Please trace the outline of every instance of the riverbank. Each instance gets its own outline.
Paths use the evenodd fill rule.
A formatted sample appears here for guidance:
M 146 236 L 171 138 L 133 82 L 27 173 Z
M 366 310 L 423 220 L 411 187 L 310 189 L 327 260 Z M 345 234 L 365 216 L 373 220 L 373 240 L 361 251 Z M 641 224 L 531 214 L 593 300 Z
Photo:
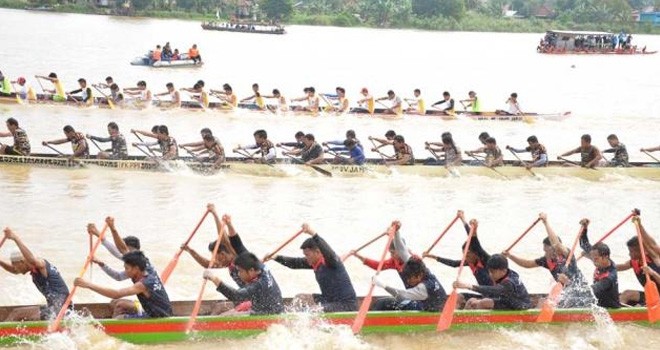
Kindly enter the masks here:
M 617 32 L 622 29 L 629 33 L 644 34 L 660 34 L 660 27 L 654 27 L 650 24 L 633 22 L 597 23 L 574 23 L 570 21 L 550 20 L 534 18 L 496 18 L 479 13 L 468 12 L 459 20 L 443 17 L 426 18 L 410 17 L 392 22 L 386 26 L 392 29 L 415 29 L 437 31 L 494 32 L 533 33 L 542 33 L 549 29 L 566 30 L 588 30 Z M 126 14 L 119 13 L 114 9 L 99 7 L 89 4 L 70 4 L 55 6 L 53 12 L 107 15 L 128 15 L 136 17 L 180 19 L 202 21 L 217 20 L 214 13 L 200 13 L 195 11 L 175 10 L 141 10 Z M 348 13 L 325 14 L 311 14 L 295 13 L 285 24 L 324 26 L 351 27 L 383 28 L 370 22 L 365 22 Z M 23 9 L 27 6 L 34 6 L 23 0 L 0 0 L 0 8 Z

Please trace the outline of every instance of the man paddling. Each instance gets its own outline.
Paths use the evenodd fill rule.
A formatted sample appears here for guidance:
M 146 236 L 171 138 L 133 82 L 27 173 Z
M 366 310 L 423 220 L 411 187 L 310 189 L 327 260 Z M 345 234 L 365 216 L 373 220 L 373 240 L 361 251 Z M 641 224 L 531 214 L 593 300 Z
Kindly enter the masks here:
M 65 135 L 65 139 L 60 139 L 49 141 L 43 141 L 41 144 L 45 146 L 51 144 L 56 145 L 65 143 L 70 142 L 72 147 L 73 153 L 69 158 L 85 158 L 89 157 L 89 146 L 85 138 L 84 134 L 77 132 L 71 125 L 67 125 L 62 129 Z
M 8 145 L 0 144 L 0 154 L 20 156 L 29 156 L 31 151 L 31 147 L 27 133 L 23 129 L 19 127 L 18 121 L 14 118 L 7 118 L 6 125 L 9 132 L 0 132 L 0 137 L 13 137 L 14 141 L 13 145 Z
M 263 164 L 271 164 L 275 162 L 276 158 L 276 150 L 275 146 L 268 138 L 267 132 L 262 129 L 259 130 L 255 131 L 253 135 L 255 140 L 255 144 L 244 146 L 239 145 L 233 150 L 234 152 L 241 151 L 247 151 L 257 149 L 260 156 L 259 158 L 250 158 L 246 160 Z
M 144 136 L 156 139 L 156 142 L 133 143 L 133 146 L 145 146 L 150 149 L 151 146 L 159 146 L 159 150 L 163 156 L 159 157 L 163 160 L 173 160 L 179 157 L 177 143 L 175 139 L 169 135 L 169 131 L 167 125 L 159 125 L 157 133 L 131 129 L 131 133 L 140 134 Z
M 195 148 L 191 148 L 189 151 L 193 153 L 193 154 L 197 152 L 197 156 L 202 155 L 206 155 L 202 159 L 203 162 L 207 162 L 212 164 L 216 168 L 218 168 L 226 161 L 224 148 L 218 139 L 210 134 L 203 135 L 203 144 Z
M 532 157 L 532 161 L 524 166 L 528 169 L 535 167 L 542 167 L 547 166 L 548 162 L 548 158 L 547 151 L 544 145 L 540 144 L 536 136 L 532 135 L 527 138 L 528 146 L 524 148 L 520 149 L 514 148 L 507 145 L 506 149 L 516 153 L 530 152 Z
M 415 161 L 411 147 L 405 142 L 405 138 L 401 135 L 396 135 L 393 140 L 393 144 L 395 151 L 395 155 L 389 158 L 394 160 L 386 160 L 385 163 L 387 165 L 414 165 Z
M 222 91 L 211 89 L 210 92 L 211 95 L 216 97 L 221 100 L 223 104 L 223 108 L 230 109 L 235 109 L 238 105 L 238 97 L 234 94 L 233 89 L 229 84 L 225 83 Z
M 498 115 L 513 116 L 521 115 L 524 114 L 521 109 L 517 99 L 518 96 L 515 92 L 510 94 L 510 97 L 506 100 L 505 104 L 507 105 L 507 109 L 505 110 L 497 110 L 494 112 Z
M 171 109 L 181 107 L 181 100 L 179 91 L 176 90 L 173 83 L 169 82 L 166 86 L 167 91 L 162 93 L 155 94 L 154 96 L 170 96 L 170 100 L 164 106 L 162 103 L 158 106 Z
M 17 307 L 12 310 L 4 321 L 7 322 L 49 320 L 55 317 L 62 307 L 69 294 L 69 290 L 56 267 L 47 260 L 38 257 L 25 245 L 20 237 L 8 227 L 4 229 L 4 236 L 6 240 L 14 241 L 19 250 L 11 253 L 10 262 L 0 260 L 0 266 L 9 273 L 20 275 L 30 274 L 32 281 L 40 293 L 45 297 L 47 304 L 44 306 L 37 306 Z
M 374 101 L 378 101 L 389 100 L 390 102 L 390 107 L 385 111 L 388 113 L 396 115 L 401 115 L 403 111 L 401 98 L 396 95 L 392 89 L 387 92 L 387 96 L 379 98 L 378 98 Z
M 302 149 L 306 146 L 305 145 L 303 141 L 305 134 L 303 131 L 299 131 L 295 133 L 294 137 L 296 141 L 295 142 L 291 142 L 277 143 L 277 147 L 285 148 L 286 151 L 290 151 L 298 149 Z
M 130 96 L 134 96 L 137 103 L 137 108 L 147 108 L 151 106 L 152 99 L 153 97 L 151 91 L 147 87 L 147 83 L 144 81 L 138 81 L 137 87 L 123 88 L 124 93 Z
M 115 318 L 160 318 L 172 316 L 172 307 L 167 293 L 158 275 L 155 271 L 150 272 L 147 270 L 148 260 L 141 251 L 132 251 L 123 255 L 122 259 L 124 262 L 124 270 L 126 274 L 132 281 L 133 285 L 119 289 L 114 289 L 98 284 L 92 283 L 82 278 L 76 278 L 73 285 L 91 290 L 106 297 L 113 299 L 120 299 L 129 296 L 136 295 L 143 310 L 143 314 L 133 315 L 119 315 Z
M 614 134 L 610 134 L 607 138 L 607 140 L 611 148 L 604 150 L 603 153 L 612 153 L 614 154 L 611 160 L 607 162 L 607 166 L 612 167 L 630 167 L 628 153 L 625 145 L 619 141 L 618 137 Z
M 558 159 L 577 153 L 581 154 L 581 159 L 579 165 L 585 168 L 595 168 L 598 164 L 602 157 L 602 156 L 598 148 L 597 148 L 591 144 L 591 137 L 588 133 L 581 136 L 581 145 L 577 148 L 567 152 L 559 156 Z
M 87 86 L 87 81 L 83 78 L 78 79 L 79 88 L 71 91 L 66 94 L 69 96 L 74 95 L 80 93 L 82 97 L 80 97 L 82 102 L 85 106 L 89 106 L 93 105 L 94 101 L 93 93 L 91 88 Z M 72 96 L 75 101 L 79 101 L 77 99 Z
M 462 166 L 462 158 L 460 149 L 456 146 L 451 133 L 449 132 L 444 132 L 441 136 L 442 142 L 425 142 L 425 148 L 430 151 L 435 155 L 440 152 L 442 159 L 431 159 L 432 163 L 439 165 L 443 165 L 447 167 L 452 166 Z
M 646 255 L 649 275 L 652 281 L 656 284 L 656 288 L 660 289 L 660 256 L 656 250 L 657 245 L 653 239 L 647 232 L 643 226 L 639 216 L 634 216 L 632 220 L 639 228 L 643 238 L 642 238 Z M 618 272 L 632 269 L 637 279 L 643 288 L 646 284 L 647 280 L 642 260 L 641 250 L 638 237 L 633 235 L 626 243 L 628 248 L 630 260 L 615 266 Z M 619 297 L 620 303 L 623 305 L 633 306 L 637 305 L 642 306 L 646 306 L 646 296 L 644 291 L 634 290 L 625 290 Z
M 350 129 L 346 131 L 344 140 L 340 140 L 328 141 L 323 143 L 323 146 L 332 145 L 336 146 L 340 146 L 344 145 L 346 140 L 353 140 L 360 149 L 364 149 L 361 143 L 357 138 L 356 136 L 356 132 L 352 129 Z
M 292 99 L 291 102 L 307 101 L 307 106 L 295 106 L 291 108 L 295 111 L 304 111 L 311 112 L 314 114 L 318 113 L 320 103 L 319 98 L 316 94 L 314 87 L 308 87 L 304 89 L 305 96 L 297 98 Z
M 38 79 L 43 79 L 48 81 L 52 83 L 54 87 L 54 90 L 43 89 L 44 92 L 50 94 L 53 101 L 58 102 L 62 102 L 66 100 L 66 93 L 64 89 L 61 81 L 58 77 L 56 73 L 52 72 L 47 76 L 43 76 L 39 75 L 34 76 Z
M 255 82 L 252 86 L 253 95 L 242 99 L 238 102 L 243 103 L 250 101 L 253 103 L 246 106 L 248 109 L 261 110 L 266 110 L 266 105 L 264 101 L 264 97 L 262 97 L 259 91 L 259 85 Z
M 329 147 L 328 150 L 334 153 L 335 157 L 333 161 L 334 164 L 362 165 L 364 165 L 366 158 L 362 149 L 356 142 L 354 139 L 346 139 L 343 144 L 343 147 Z
M 443 92 L 443 99 L 432 104 L 431 107 L 432 107 L 441 111 L 446 115 L 454 115 L 455 106 L 453 105 L 455 104 L 454 99 L 453 99 L 448 91 L 444 91 L 446 92 Z
M 197 102 L 204 108 L 208 108 L 209 104 L 209 100 L 208 93 L 204 90 L 205 82 L 202 80 L 198 80 L 193 86 L 192 88 L 182 88 L 179 90 L 187 92 L 190 94 L 191 99 Z
M 320 305 L 324 312 L 334 312 L 355 311 L 357 307 L 357 303 L 356 294 L 348 274 L 341 260 L 324 239 L 319 236 L 307 223 L 302 225 L 303 232 L 311 236 L 301 246 L 305 258 L 295 258 L 278 255 L 274 258 L 275 261 L 291 269 L 312 269 L 321 290 L 321 294 L 305 294 L 296 296 L 304 303 Z
M 268 96 L 263 96 L 263 98 L 269 98 L 276 99 L 277 101 L 277 107 L 271 105 L 267 105 L 267 108 L 273 112 L 287 112 L 289 109 L 286 97 L 281 94 L 281 92 L 277 89 L 273 89 L 272 91 L 272 95 Z
M 421 94 L 421 89 L 414 89 L 413 94 L 415 98 L 406 98 L 405 101 L 409 104 L 409 108 L 405 112 L 409 114 L 420 115 L 426 115 L 426 109 L 424 100 Z
M 375 100 L 373 96 L 369 92 L 366 87 L 361 89 L 360 94 L 364 97 L 356 102 L 361 106 L 352 110 L 356 113 L 364 113 L 373 114 L 375 110 Z
M 480 101 L 477 96 L 476 92 L 472 91 L 469 91 L 468 96 L 468 98 L 460 101 L 465 111 L 466 110 L 470 107 L 470 113 L 474 115 L 480 115 L 481 113 L 481 108 Z
M 369 136 L 368 139 L 373 142 L 378 142 L 379 144 L 374 146 L 375 147 L 370 150 L 373 152 L 379 152 L 378 150 L 383 147 L 390 145 L 393 145 L 393 141 L 396 135 L 397 135 L 395 131 L 393 130 L 388 130 L 385 134 L 385 139 Z
M 309 165 L 324 164 L 324 153 L 323 149 L 321 145 L 315 141 L 314 135 L 310 133 L 305 135 L 303 139 L 303 142 L 305 146 L 303 149 L 297 149 L 289 151 L 284 151 L 282 155 L 300 156 L 300 160 L 305 164 Z
M 497 145 L 496 139 L 492 137 L 488 137 L 485 141 L 485 146 L 472 151 L 465 151 L 466 155 L 473 156 L 477 153 L 485 153 L 485 159 L 479 162 L 483 165 L 491 168 L 503 165 L 503 155 L 500 149 Z
M 109 137 L 100 137 L 94 136 L 87 134 L 87 138 L 94 141 L 106 143 L 107 142 L 111 142 L 111 148 L 108 150 L 98 152 L 97 158 L 101 159 L 105 159 L 120 160 L 128 158 L 128 154 L 126 140 L 123 134 L 120 133 L 118 125 L 114 122 L 110 122 L 107 126 Z

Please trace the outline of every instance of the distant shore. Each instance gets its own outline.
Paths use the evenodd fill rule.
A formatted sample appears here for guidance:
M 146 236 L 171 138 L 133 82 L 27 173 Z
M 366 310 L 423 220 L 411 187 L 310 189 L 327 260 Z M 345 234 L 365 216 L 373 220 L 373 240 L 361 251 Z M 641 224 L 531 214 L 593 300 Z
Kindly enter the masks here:
M 379 28 L 400 29 L 414 29 L 436 31 L 495 32 L 536 33 L 542 33 L 550 29 L 563 30 L 587 30 L 617 32 L 622 29 L 628 33 L 639 34 L 660 34 L 660 27 L 654 27 L 649 24 L 642 24 L 634 22 L 618 23 L 565 23 L 560 21 L 531 18 L 514 19 L 510 18 L 496 18 L 474 13 L 468 13 L 459 21 L 454 19 L 441 17 L 426 19 L 412 18 L 402 23 L 395 23 L 385 27 L 370 25 L 344 13 L 328 15 L 307 15 L 296 13 L 283 25 L 301 25 L 324 26 Z M 217 19 L 215 14 L 202 14 L 197 12 L 178 10 L 165 11 L 161 10 L 141 10 L 130 14 L 131 17 L 137 17 L 192 20 L 201 21 L 229 21 L 228 17 Z M 124 16 L 108 8 L 98 7 L 88 4 L 71 4 L 55 6 L 52 12 L 63 13 L 71 13 Z M 25 9 L 29 4 L 23 0 L 0 0 L 0 8 L 17 9 Z

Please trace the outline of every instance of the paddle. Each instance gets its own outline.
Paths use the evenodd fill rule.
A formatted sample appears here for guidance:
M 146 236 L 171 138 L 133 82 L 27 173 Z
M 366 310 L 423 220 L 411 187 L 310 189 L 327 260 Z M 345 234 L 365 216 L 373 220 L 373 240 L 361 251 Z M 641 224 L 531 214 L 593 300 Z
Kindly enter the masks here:
M 644 294 L 646 298 L 646 304 L 649 318 L 649 322 L 653 323 L 660 320 L 660 296 L 657 287 L 657 285 L 645 269 L 646 282 L 644 288 Z M 648 269 L 648 264 L 646 258 L 646 254 L 643 242 L 639 221 L 633 221 L 636 228 L 637 236 L 640 248 L 643 267 Z
M 653 154 L 649 154 L 651 153 L 647 151 L 641 151 L 645 154 L 650 157 L 657 162 L 660 163 L 660 160 L 652 155 Z
M 70 158 L 70 161 L 81 167 L 84 167 L 84 164 L 80 161 L 74 159 L 73 155 L 69 156 L 63 153 L 57 149 L 48 144 L 44 142 L 42 142 L 42 145 L 56 152 L 58 155 Z
M 444 166 L 451 175 L 455 177 L 460 177 L 460 173 L 456 168 L 456 167 L 450 164 L 449 164 L 446 159 L 445 162 Z M 433 155 L 436 160 L 436 161 L 440 161 L 440 157 L 437 155 L 436 151 L 431 148 L 433 146 L 429 145 L 428 145 L 426 149 Z
M 572 165 L 578 166 L 582 167 L 580 166 L 582 165 L 576 162 L 572 161 L 560 156 L 557 159 Z
M 556 281 L 543 304 L 537 319 L 536 322 L 543 323 L 551 322 L 555 311 L 555 307 L 562 292 L 564 287 L 562 283 L 558 281 Z M 567 270 L 572 260 L 580 238 L 584 232 L 585 226 L 581 225 L 580 229 L 574 241 L 574 243 L 564 265 Z
M 455 217 L 444 230 L 438 237 L 431 245 L 423 254 L 424 255 L 428 254 L 439 242 L 449 230 L 456 222 L 459 218 L 460 218 L 458 214 Z
M 376 100 L 376 102 L 385 108 L 385 109 L 393 114 L 398 117 L 399 115 L 399 114 L 395 112 L 392 108 L 383 103 L 382 101 Z
M 77 290 L 77 286 L 74 285 L 56 317 L 53 321 L 48 327 L 48 333 L 52 332 L 57 331 L 62 320 L 71 303 L 72 299 L 74 295 Z M 95 252 L 103 240 L 106 231 L 108 227 L 107 223 L 103 228 L 98 237 L 86 259 L 84 264 L 78 276 L 79 278 L 83 277 L 87 269 L 90 265 L 94 257 Z
M 373 146 L 373 151 L 374 151 L 379 154 L 379 155 L 384 162 L 386 160 L 386 156 L 381 152 L 380 152 L 378 147 L 375 143 L 374 139 L 370 137 L 369 138 L 369 139 Z
M 383 232 L 366 243 L 359 247 L 353 250 L 341 257 L 341 261 L 344 262 L 347 258 L 364 249 L 365 248 L 378 240 L 382 237 L 388 234 L 386 233 L 388 232 Z
M 453 320 L 454 312 L 456 307 L 458 295 L 457 294 L 457 288 L 454 287 L 451 294 L 446 301 L 439 319 L 436 330 L 439 332 L 449 329 Z M 472 238 L 476 231 L 476 226 L 472 225 L 466 242 L 462 258 L 460 263 L 456 280 L 458 281 L 465 264 L 467 253 L 469 249 Z
M 624 219 L 614 227 L 608 232 L 601 237 L 596 243 L 598 243 L 602 242 L 623 225 L 631 218 L 636 215 L 639 215 L 639 213 L 636 209 Z M 578 260 L 582 258 L 582 256 L 581 256 L 577 258 L 579 259 Z
M 90 137 L 87 138 L 90 139 L 90 140 L 96 147 L 100 152 L 105 152 L 100 147 L 95 140 Z
M 190 242 L 199 229 L 202 224 L 210 212 L 207 209 L 204 214 L 187 239 L 175 254 L 171 261 L 170 261 L 166 267 L 161 273 L 160 275 L 162 283 L 165 284 L 169 278 L 173 271 L 177 265 L 180 257 L 184 249 Z
M 259 160 L 252 155 L 250 155 L 247 151 L 240 149 L 234 149 L 233 152 L 243 156 L 255 162 L 256 163 L 263 164 L 273 168 L 275 167 L 275 165 L 267 162 L 263 163 L 259 162 Z
M 538 218 L 518 237 L 505 251 L 505 252 L 509 252 L 518 242 L 522 240 L 522 238 L 526 236 L 526 234 L 530 232 L 535 225 L 542 219 Z
M 16 89 L 15 84 L 12 82 L 11 84 L 14 91 L 14 92 L 16 99 L 17 103 L 23 105 L 21 104 L 25 104 L 24 103 Z
M 360 307 L 357 315 L 352 326 L 352 330 L 354 334 L 358 334 L 363 326 L 372 301 L 373 293 L 375 285 L 372 281 L 368 292 L 364 298 Z M 379 274 L 382 269 L 385 260 L 390 246 L 399 227 L 400 223 L 394 222 L 387 231 L 388 239 L 384 249 L 379 263 L 376 269 L 376 273 L 374 278 Z
M 91 85 L 105 98 L 108 103 L 109 107 L 114 110 L 115 108 L 114 102 L 113 102 L 111 98 L 107 95 L 95 84 Z
M 493 171 L 504 178 L 505 179 L 509 180 L 509 178 L 493 167 L 487 166 L 484 160 L 482 160 L 478 158 L 474 155 L 470 153 L 465 153 L 474 159 L 481 163 L 481 165 Z
M 206 278 L 203 278 L 203 282 L 200 288 L 200 290 L 187 324 L 186 329 L 186 334 L 189 334 L 194 326 L 196 319 L 200 309 L 202 300 L 206 285 L 208 281 Z M 220 229 L 218 233 L 218 237 L 215 243 L 211 258 L 208 265 L 207 269 L 210 269 L 213 265 L 216 259 L 217 253 L 224 234 L 223 233 L 225 227 L 223 221 L 220 221 Z M 207 212 L 208 215 L 208 209 Z
M 300 229 L 300 230 L 275 249 L 275 250 L 264 257 L 263 262 L 265 262 L 269 260 L 275 255 L 282 249 L 299 236 L 299 235 L 303 233 L 303 229 Z
M 199 158 L 196 154 L 184 146 L 181 146 L 181 148 L 185 150 L 194 160 L 198 162 L 202 165 L 206 165 L 203 160 Z
M 517 154 L 517 153 L 512 150 L 511 148 L 507 148 L 514 156 L 517 160 L 521 162 L 522 164 L 526 169 L 528 171 L 535 177 L 538 177 L 537 174 L 530 169 L 528 168 L 528 164 L 521 159 Z
M 41 78 L 37 75 L 35 75 L 35 77 L 40 86 L 41 89 L 44 94 L 46 93 L 46 90 L 45 90 L 41 81 Z
M 316 171 L 328 177 L 332 177 L 332 173 L 331 172 L 321 168 L 319 166 L 311 164 L 308 164 L 299 159 L 294 157 L 294 156 L 287 154 L 284 155 L 288 157 L 291 159 L 296 163 L 308 166 L 312 168 Z
M 147 147 L 148 150 L 151 151 L 151 154 L 144 150 L 141 146 L 137 145 L 133 145 L 134 147 L 144 154 L 150 159 L 157 163 L 161 166 L 164 166 L 164 161 L 159 158 Z

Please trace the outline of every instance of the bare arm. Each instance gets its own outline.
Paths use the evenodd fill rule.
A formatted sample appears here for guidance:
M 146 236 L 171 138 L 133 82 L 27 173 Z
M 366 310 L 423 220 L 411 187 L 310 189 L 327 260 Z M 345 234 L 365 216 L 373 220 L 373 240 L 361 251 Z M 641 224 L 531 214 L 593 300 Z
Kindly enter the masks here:
M 121 254 L 125 254 L 129 252 L 129 248 L 128 247 L 116 229 L 114 222 L 114 218 L 112 217 L 107 217 L 106 222 L 112 234 L 114 243 L 117 248 Z
M 189 253 L 198 264 L 204 268 L 208 268 L 209 264 L 210 264 L 210 260 L 205 258 L 199 254 L 193 249 L 188 247 L 189 246 L 185 246 L 183 249 Z
M 24 258 L 26 263 L 39 269 L 42 276 L 47 276 L 47 271 L 45 267 L 45 262 L 41 259 L 37 258 L 27 247 L 22 241 L 10 228 L 5 228 L 5 234 L 7 238 L 13 240 L 16 244 Z
M 559 240 L 559 238 L 554 231 L 550 226 L 547 221 L 547 215 L 544 213 L 540 213 L 539 217 L 542 221 L 544 225 L 550 242 L 552 247 L 554 248 L 556 252 L 561 253 L 566 258 L 571 251 Z
M 580 148 L 579 147 L 577 148 L 567 152 L 560 155 L 560 157 L 564 157 L 569 156 L 573 154 L 578 153 L 580 152 Z
M 510 253 L 505 253 L 507 254 L 502 254 L 509 258 L 513 261 L 518 265 L 525 268 L 533 268 L 538 267 L 538 266 L 534 260 L 530 260 L 521 258 L 514 255 Z
M 66 138 L 62 139 L 58 139 L 50 141 L 45 141 L 46 144 L 52 144 L 56 145 L 65 143 L 70 142 L 70 140 Z
M 73 284 L 82 288 L 86 288 L 91 290 L 106 297 L 113 299 L 118 299 L 129 296 L 134 295 L 140 294 L 146 292 L 146 287 L 140 282 L 138 282 L 129 287 L 118 289 L 114 289 L 91 283 L 81 278 L 76 278 Z
M 624 263 L 618 264 L 616 264 L 616 270 L 619 271 L 625 271 L 631 268 L 632 268 L 630 261 L 629 260 Z
M 0 260 L 0 266 L 8 272 L 13 274 L 17 274 L 17 272 L 14 268 L 13 265 L 4 261 Z

